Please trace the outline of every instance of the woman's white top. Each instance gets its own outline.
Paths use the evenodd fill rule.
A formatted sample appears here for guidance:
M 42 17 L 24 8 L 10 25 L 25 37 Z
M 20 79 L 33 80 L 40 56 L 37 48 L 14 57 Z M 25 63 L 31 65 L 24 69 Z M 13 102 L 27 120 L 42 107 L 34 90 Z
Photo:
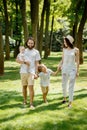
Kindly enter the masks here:
M 75 47 L 74 49 L 70 49 L 70 50 L 64 48 L 63 51 L 63 60 L 62 69 L 62 73 L 66 73 L 67 71 L 76 70 L 75 57 Z

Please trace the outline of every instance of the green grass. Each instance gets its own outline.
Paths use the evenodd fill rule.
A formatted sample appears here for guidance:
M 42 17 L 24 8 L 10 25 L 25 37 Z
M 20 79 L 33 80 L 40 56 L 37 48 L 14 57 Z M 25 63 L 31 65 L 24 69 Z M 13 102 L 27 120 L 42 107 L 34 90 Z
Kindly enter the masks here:
M 10 61 L 5 61 L 5 70 L 4 75 L 0 77 L 0 130 L 87 130 L 87 53 L 84 53 L 84 64 L 80 66 L 80 75 L 76 80 L 75 90 L 74 95 L 74 99 L 73 106 L 70 110 L 67 106 L 68 102 L 67 104 L 61 104 L 62 98 L 61 77 L 61 73 L 60 73 L 56 76 L 51 76 L 51 80 L 49 93 L 47 98 L 49 103 L 47 105 L 43 103 L 42 99 L 42 95 L 39 83 L 39 79 L 35 80 L 35 95 L 34 102 L 36 109 L 32 111 L 32 110 L 29 109 L 29 105 L 27 105 L 25 109 L 22 105 L 23 98 L 22 95 L 22 89 L 20 80 L 19 69 L 19 64 L 15 63 L 15 59 L 11 59 Z M 47 60 L 42 59 L 42 63 L 46 64 L 47 66 L 48 67 L 55 71 L 59 62 L 61 58 L 61 53 L 51 53 L 51 54 Z M 28 104 L 29 102 L 29 95 L 28 97 Z

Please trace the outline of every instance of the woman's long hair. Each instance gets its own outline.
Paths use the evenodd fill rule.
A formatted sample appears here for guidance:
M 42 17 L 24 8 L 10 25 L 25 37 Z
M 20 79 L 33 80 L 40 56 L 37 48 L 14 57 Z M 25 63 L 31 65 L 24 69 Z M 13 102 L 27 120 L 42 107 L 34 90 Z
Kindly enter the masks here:
M 66 38 L 64 38 L 68 47 L 70 47 L 72 50 L 74 48 L 73 44 L 71 44 L 69 40 Z M 63 42 L 63 48 L 67 48 L 64 44 Z

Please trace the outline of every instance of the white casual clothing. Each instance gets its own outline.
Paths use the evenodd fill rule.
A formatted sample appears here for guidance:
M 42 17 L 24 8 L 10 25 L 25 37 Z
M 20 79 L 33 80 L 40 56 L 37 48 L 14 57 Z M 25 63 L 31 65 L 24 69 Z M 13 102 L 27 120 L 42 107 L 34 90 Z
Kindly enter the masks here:
M 67 90 L 68 78 L 69 80 L 69 101 L 73 101 L 73 97 L 74 87 L 76 75 L 76 71 L 75 58 L 75 49 L 69 49 L 71 50 L 65 49 L 63 49 L 63 53 L 64 51 L 63 55 L 64 53 L 63 58 L 62 73 L 62 83 L 63 95 L 65 98 L 67 94 Z
M 47 69 L 47 73 L 41 72 L 39 73 L 40 81 L 40 85 L 44 87 L 45 87 L 49 86 L 50 82 L 50 75 L 54 72 L 50 69 Z
M 24 54 L 26 53 L 19 53 L 17 57 L 19 60 L 24 61 L 29 61 L 30 62 L 29 58 L 27 58 L 29 57 Z M 20 73 L 28 73 L 29 67 L 29 66 L 25 64 L 21 64 L 20 69 Z
M 75 49 L 67 50 L 69 49 L 63 49 L 64 54 L 63 61 L 62 69 L 62 73 L 67 73 L 65 72 L 70 71 L 73 70 L 71 69 L 76 70 L 75 59 Z
M 41 58 L 40 57 L 39 51 L 35 49 L 34 48 L 30 50 L 31 49 L 26 48 L 28 49 L 25 49 L 25 55 L 29 58 L 30 62 L 30 66 L 29 67 L 28 72 L 35 74 L 36 68 L 35 61 L 40 61 Z

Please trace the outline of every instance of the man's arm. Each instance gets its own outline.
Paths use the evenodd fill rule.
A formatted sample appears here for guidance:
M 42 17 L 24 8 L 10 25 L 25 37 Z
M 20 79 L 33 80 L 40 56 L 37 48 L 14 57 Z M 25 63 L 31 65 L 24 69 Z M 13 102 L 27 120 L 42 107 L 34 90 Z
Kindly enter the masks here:
M 35 61 L 35 63 L 36 73 L 37 75 L 38 71 L 39 61 Z
M 20 60 L 17 56 L 16 61 L 16 62 L 20 64 L 24 64 L 24 61 Z
M 17 63 L 21 64 L 25 64 L 29 66 L 30 64 L 30 62 L 29 61 L 21 60 L 17 57 L 16 60 Z

